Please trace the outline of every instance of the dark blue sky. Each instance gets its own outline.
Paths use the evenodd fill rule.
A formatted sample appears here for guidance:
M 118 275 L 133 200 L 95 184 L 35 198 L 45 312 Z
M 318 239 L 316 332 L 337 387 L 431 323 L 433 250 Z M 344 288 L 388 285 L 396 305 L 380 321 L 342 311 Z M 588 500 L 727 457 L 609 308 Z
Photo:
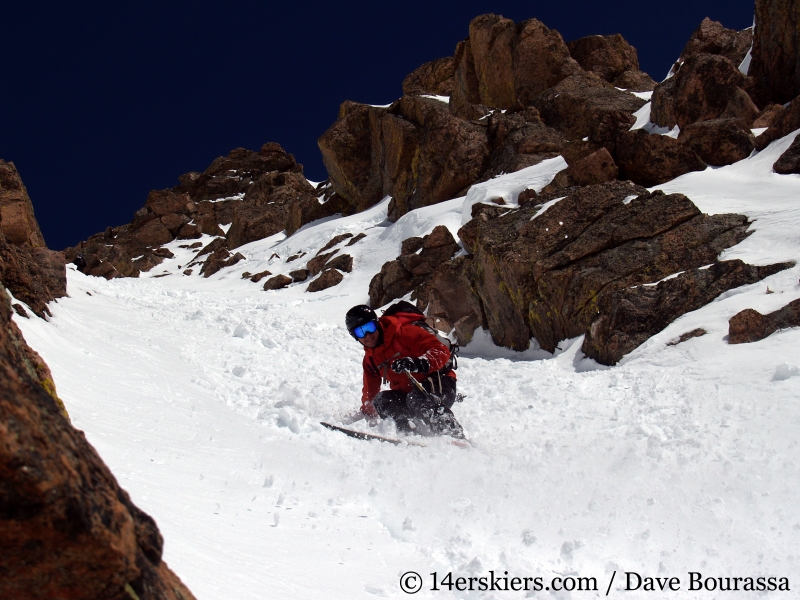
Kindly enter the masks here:
M 0 158 L 15 162 L 29 191 L 44 236 L 50 248 L 61 249 L 110 226 L 126 223 L 144 203 L 149 190 L 175 186 L 180 173 L 203 170 L 214 158 L 241 146 L 257 150 L 265 141 L 279 142 L 305 166 L 306 177 L 316 181 L 327 177 L 315 141 L 335 120 L 339 104 L 345 99 L 385 105 L 400 96 L 403 77 L 423 62 L 451 54 L 457 42 L 467 36 L 471 18 L 490 11 L 518 21 L 533 17 L 560 31 L 566 42 L 586 35 L 620 33 L 638 49 L 641 68 L 661 81 L 700 21 L 707 16 L 737 30 L 753 24 L 754 0 L 674 0 L 670 2 L 571 0 L 544 2 L 487 1 L 363 2 L 342 3 L 237 1 L 95 2 L 60 3 L 33 1 L 7 3 L 2 9 L 0 121 Z

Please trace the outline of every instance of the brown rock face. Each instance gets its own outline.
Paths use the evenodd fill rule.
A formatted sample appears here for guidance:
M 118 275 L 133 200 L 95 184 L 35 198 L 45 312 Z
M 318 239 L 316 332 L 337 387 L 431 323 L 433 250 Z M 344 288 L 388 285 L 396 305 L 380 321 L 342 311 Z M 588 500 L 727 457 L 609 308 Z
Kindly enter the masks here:
M 731 61 L 723 56 L 708 54 L 697 54 L 689 57 L 680 67 L 677 74 L 656 86 L 652 98 L 651 120 L 658 125 L 672 128 L 677 124 L 681 129 L 687 125 L 698 121 L 719 118 L 726 109 L 737 88 L 745 86 L 745 77 Z
M 692 270 L 654 286 L 638 286 L 622 289 L 604 297 L 599 307 L 599 314 L 592 322 L 586 335 L 582 349 L 585 354 L 603 364 L 615 364 L 626 354 L 663 329 L 679 316 L 702 307 L 727 290 L 756 282 L 781 270 L 792 267 L 793 263 L 783 263 L 761 267 L 748 265 L 739 260 L 712 263 L 711 267 Z
M 32 203 L 20 176 L 13 162 L 6 162 L 0 158 L 0 222 L 2 232 L 8 242 L 17 246 L 24 245 L 32 247 L 45 247 L 45 242 L 35 217 Z
M 689 147 L 672 138 L 660 135 L 649 135 L 642 130 L 621 132 L 618 135 L 614 159 L 619 169 L 619 179 L 628 179 L 640 185 L 651 186 L 666 182 L 687 172 L 703 170 L 706 166 L 702 159 Z
M 756 24 L 754 35 L 751 66 L 748 73 L 755 81 L 766 100 L 782 104 L 786 103 L 800 94 L 800 5 L 792 0 L 756 0 L 755 12 Z
M 403 93 L 408 96 L 425 94 L 434 95 L 444 95 L 448 96 L 452 93 L 455 64 L 453 57 L 446 57 L 425 63 L 408 75 L 403 82 Z
M 780 329 L 800 326 L 800 298 L 788 304 L 777 311 L 764 315 L 752 309 L 747 309 L 737 314 L 729 320 L 729 343 L 734 344 L 755 342 L 765 338 Z
M 638 55 L 636 49 L 632 46 L 619 34 L 605 36 L 599 35 L 589 36 L 572 41 L 567 44 L 570 54 L 584 70 L 594 73 L 607 82 L 612 83 L 627 71 L 639 71 Z
M 418 294 L 420 305 L 431 304 L 440 320 L 453 328 L 460 320 L 459 335 L 467 339 L 472 333 L 466 325 L 489 329 L 495 343 L 518 350 L 527 349 L 530 338 L 535 336 L 542 348 L 553 351 L 560 340 L 584 334 L 599 314 L 604 315 L 605 300 L 617 291 L 656 282 L 673 273 L 695 269 L 714 262 L 720 252 L 747 237 L 747 218 L 737 215 L 702 215 L 689 199 L 679 194 L 652 193 L 628 182 L 615 181 L 583 188 L 570 188 L 556 193 L 567 196 L 540 214 L 544 203 L 557 196 L 543 194 L 535 205 L 531 201 L 513 212 L 486 205 L 475 209 L 473 219 L 458 232 L 472 256 L 446 263 L 435 270 Z M 675 319 L 680 311 L 666 308 Z
M 459 116 L 472 105 L 480 104 L 479 84 L 475 70 L 474 61 L 470 39 L 468 38 L 457 44 L 453 59 L 455 68 L 452 91 L 449 103 L 449 107 L 452 113 Z
M 783 174 L 800 174 L 800 136 L 797 136 L 790 146 L 773 165 L 773 169 L 776 173 Z
M 615 87 L 621 88 L 633 92 L 638 92 L 653 91 L 658 83 L 647 74 L 640 71 L 626 71 L 614 81 Z
M 550 29 L 534 18 L 517 24 L 499 15 L 487 14 L 476 17 L 469 25 L 470 38 L 458 44 L 454 57 L 455 71 L 450 106 L 453 113 L 462 116 L 469 105 L 484 105 L 496 108 L 509 109 L 518 104 L 529 105 L 535 97 L 565 77 L 581 72 L 580 66 L 570 57 L 569 50 L 558 32 Z
M 586 73 L 566 78 L 539 96 L 534 103 L 546 125 L 560 130 L 569 140 L 579 140 L 586 137 L 592 142 L 613 148 L 618 132 L 629 130 L 636 120 L 632 113 L 642 107 L 646 102 L 630 93 L 618 90 L 592 73 Z
M 604 147 L 599 150 L 575 162 L 555 176 L 554 180 L 541 191 L 545 194 L 553 192 L 559 189 L 577 186 L 588 186 L 615 180 L 618 174 L 618 169 L 609 152 Z
M 64 253 L 47 250 L 33 211 L 33 207 L 24 185 L 13 163 L 0 160 L 0 284 L 5 285 L 15 298 L 26 303 L 38 317 L 45 318 L 51 314 L 47 306 L 48 302 L 66 295 L 66 274 Z
M 480 178 L 482 182 L 504 173 L 511 173 L 539 163 L 543 160 L 557 156 L 567 144 L 567 138 L 557 130 L 547 126 L 542 122 L 538 112 L 533 106 L 520 111 L 495 112 L 486 119 L 490 157 L 489 165 Z
M 153 520 L 136 507 L 81 432 L 73 428 L 51 394 L 42 380 L 33 375 L 39 372 L 34 355 L 9 318 L 10 307 L 4 291 L 0 289 L 0 449 L 0 537 L 4 541 L 0 550 L 0 597 L 26 600 L 58 598 L 128 600 L 134 596 L 144 600 L 191 600 L 193 596 L 161 560 L 163 540 Z
M 346 102 L 341 107 L 339 120 L 319 139 L 319 146 L 333 186 L 337 194 L 348 201 L 354 210 L 364 210 L 390 194 L 394 200 L 390 207 L 390 218 L 395 220 L 410 210 L 456 197 L 477 181 L 485 169 L 488 156 L 486 130 L 483 126 L 460 119 L 451 114 L 446 103 L 420 97 L 404 97 L 386 109 Z
M 449 260 L 460 248 L 447 227 L 439 225 L 432 232 L 422 238 L 410 238 L 404 241 L 400 257 L 383 265 L 381 272 L 374 276 L 369 285 L 370 306 L 377 308 L 403 296 L 421 285 L 432 272 L 441 264 Z
M 250 187 L 243 200 L 235 209 L 232 224 L 227 234 L 228 247 L 233 249 L 253 241 L 268 237 L 284 230 L 289 220 L 291 204 L 303 196 L 309 201 L 317 202 L 315 190 L 301 173 L 275 171 L 263 175 Z
M 768 128 L 768 129 L 756 138 L 755 145 L 757 150 L 762 150 L 767 147 L 770 143 L 787 135 L 800 127 L 800 100 L 796 99 L 788 105 L 784 110 L 775 111 L 777 113 L 772 124 Z
M 746 123 L 738 119 L 717 119 L 690 124 L 682 130 L 678 139 L 681 143 L 687 146 L 709 165 L 718 166 L 728 165 L 748 157 L 754 148 L 754 137 Z
M 694 32 L 684 48 L 679 60 L 679 64 L 698 54 L 713 54 L 725 57 L 738 67 L 744 59 L 753 42 L 753 33 L 751 28 L 740 31 L 733 30 L 725 28 L 721 23 L 705 18 Z

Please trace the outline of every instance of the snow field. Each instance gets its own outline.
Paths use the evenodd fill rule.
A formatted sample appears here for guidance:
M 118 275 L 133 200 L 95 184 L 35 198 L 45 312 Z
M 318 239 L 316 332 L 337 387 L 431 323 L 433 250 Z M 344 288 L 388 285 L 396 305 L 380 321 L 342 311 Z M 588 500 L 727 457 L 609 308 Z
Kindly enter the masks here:
M 688 583 L 688 570 L 711 576 L 797 576 L 800 571 L 800 519 L 795 508 L 800 488 L 796 426 L 800 419 L 800 329 L 781 331 L 758 343 L 728 346 L 727 319 L 748 306 L 768 313 L 800 296 L 800 266 L 725 294 L 701 310 L 685 315 L 612 368 L 602 367 L 580 354 L 581 338 L 563 341 L 554 356 L 535 348 L 520 354 L 495 347 L 481 330 L 459 360 L 459 390 L 469 397 L 453 408 L 474 447 L 463 451 L 434 438 L 424 449 L 360 441 L 321 428 L 318 421 L 335 419 L 359 406 L 362 351 L 344 330 L 343 315 L 350 306 L 366 301 L 369 281 L 385 261 L 396 257 L 402 240 L 444 223 L 454 235 L 473 202 L 503 196 L 513 209 L 517 193 L 529 186 L 541 189 L 562 166 L 557 159 L 473 187 L 466 197 L 412 212 L 393 224 L 386 220 L 387 200 L 361 214 L 315 222 L 287 239 L 281 234 L 239 248 L 246 260 L 209 278 L 180 275 L 193 253 L 175 241 L 169 246 L 176 255 L 142 278 L 108 281 L 69 271 L 69 296 L 52 306 L 53 320 L 15 318 L 30 344 L 48 362 L 69 412 L 139 506 L 155 517 L 165 537 L 165 559 L 200 599 L 289 597 L 298 598 L 408 597 L 399 589 L 399 574 L 413 569 L 427 579 L 418 597 L 511 598 L 524 592 L 429 592 L 429 572 L 484 576 L 491 570 L 517 576 L 596 576 L 602 595 L 613 571 L 629 570 L 648 576 L 677 576 Z M 685 175 L 660 188 L 685 193 L 705 212 L 741 212 L 755 219 L 753 235 L 724 256 L 761 264 L 799 258 L 800 176 L 776 176 L 769 169 L 793 136 L 734 166 Z M 285 273 L 298 268 L 332 237 L 345 232 L 368 234 L 352 247 L 338 246 L 354 256 L 354 271 L 338 286 L 310 295 L 305 282 L 268 293 L 240 276 L 243 271 Z M 665 344 L 699 326 L 709 333 L 672 347 Z M 588 598 L 595 594 L 541 592 L 529 597 Z M 613 591 L 611 597 L 648 598 L 647 593 Z M 710 598 L 708 593 L 681 592 L 677 598 Z M 309 255 L 289 264 L 284 259 L 302 250 Z M 393 434 L 391 423 L 378 429 Z

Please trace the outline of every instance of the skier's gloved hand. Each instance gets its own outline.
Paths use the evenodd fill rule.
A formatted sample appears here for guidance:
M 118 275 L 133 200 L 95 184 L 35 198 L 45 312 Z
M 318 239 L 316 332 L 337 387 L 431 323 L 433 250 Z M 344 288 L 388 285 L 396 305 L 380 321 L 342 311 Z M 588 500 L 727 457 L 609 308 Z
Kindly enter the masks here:
M 412 373 L 422 373 L 427 374 L 430 369 L 430 365 L 427 359 L 423 358 L 411 358 L 405 357 L 395 360 L 391 365 L 390 369 L 396 373 L 401 373 L 405 371 L 408 371 Z
M 366 402 L 362 404 L 361 409 L 362 413 L 366 415 L 369 418 L 378 418 L 379 415 L 372 402 Z

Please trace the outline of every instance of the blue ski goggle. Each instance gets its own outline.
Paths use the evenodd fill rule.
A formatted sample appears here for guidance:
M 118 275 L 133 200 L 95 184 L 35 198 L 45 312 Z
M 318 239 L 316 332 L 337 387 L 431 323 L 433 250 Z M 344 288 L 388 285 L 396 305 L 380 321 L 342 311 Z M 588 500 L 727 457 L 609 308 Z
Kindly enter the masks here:
M 368 334 L 375 333 L 377 330 L 377 325 L 376 321 L 370 321 L 362 325 L 354 328 L 351 332 L 356 339 L 360 339 L 364 338 Z

